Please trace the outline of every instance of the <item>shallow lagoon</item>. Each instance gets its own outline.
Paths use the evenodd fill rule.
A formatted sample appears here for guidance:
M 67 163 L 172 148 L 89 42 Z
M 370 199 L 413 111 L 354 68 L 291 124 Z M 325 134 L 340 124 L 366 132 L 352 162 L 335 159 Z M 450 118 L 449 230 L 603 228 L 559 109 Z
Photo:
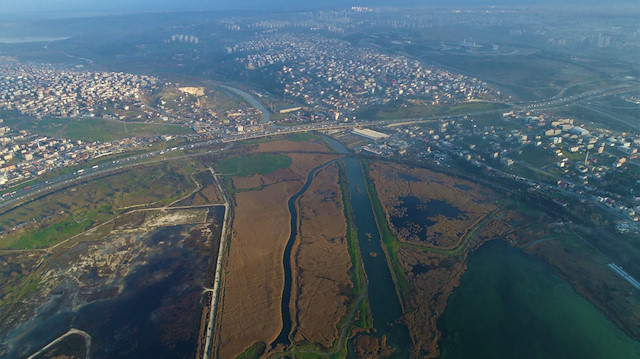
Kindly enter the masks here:
M 581 358 L 640 358 L 640 343 L 628 337 L 600 311 L 572 289 L 571 285 L 556 274 L 551 266 L 538 258 L 524 254 L 518 249 L 509 247 L 505 242 L 494 241 L 485 245 L 470 257 L 467 270 L 461 279 L 460 286 L 452 295 L 439 325 L 443 333 L 441 343 L 442 359 L 461 358 Z

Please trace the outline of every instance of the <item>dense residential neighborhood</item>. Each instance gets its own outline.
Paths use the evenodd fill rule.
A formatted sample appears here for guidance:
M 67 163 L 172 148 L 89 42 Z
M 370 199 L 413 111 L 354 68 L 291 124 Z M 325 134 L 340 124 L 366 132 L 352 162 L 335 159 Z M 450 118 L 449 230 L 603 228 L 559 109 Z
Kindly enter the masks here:
M 61 69 L 53 65 L 41 64 L 0 64 L 0 109 L 16 110 L 23 114 L 41 117 L 50 115 L 67 117 L 88 116 L 100 110 L 99 106 L 118 106 L 124 109 L 128 104 L 140 102 L 140 90 L 157 85 L 158 79 L 149 76 L 110 72 L 82 71 L 75 69 Z
M 309 106 L 319 105 L 336 111 L 349 114 L 365 106 L 384 104 L 403 98 L 419 97 L 431 104 L 448 104 L 482 98 L 492 92 L 485 82 L 459 74 L 424 66 L 420 61 L 397 55 L 384 54 L 372 49 L 361 47 L 355 47 L 345 41 L 310 35 L 302 36 L 287 34 L 276 34 L 264 36 L 236 45 L 232 51 L 245 55 L 236 59 L 250 70 L 254 70 L 269 66 L 277 66 L 277 77 L 284 90 L 284 95 L 292 97 Z
M 134 137 L 108 142 L 84 142 L 80 140 L 73 140 L 62 138 L 54 138 L 32 134 L 25 130 L 15 131 L 3 125 L 0 129 L 0 187 L 6 188 L 10 186 L 36 177 L 59 168 L 70 166 L 79 165 L 93 159 L 124 152 L 129 150 L 143 147 L 157 141 L 164 141 L 167 137 L 158 136 L 147 138 L 143 137 L 139 138 Z
M 244 70 L 272 77 L 277 86 L 249 93 L 223 85 L 216 90 L 229 91 L 242 98 L 222 108 L 209 98 L 213 90 L 200 86 L 180 85 L 149 76 L 115 72 L 89 71 L 81 67 L 67 68 L 49 64 L 5 62 L 0 65 L 0 109 L 32 117 L 37 121 L 43 118 L 91 118 L 150 123 L 171 123 L 190 128 L 193 132 L 186 135 L 191 141 L 212 140 L 225 141 L 281 133 L 333 128 L 355 128 L 354 134 L 367 138 L 368 142 L 355 149 L 377 156 L 414 156 L 419 159 L 429 159 L 439 165 L 449 166 L 452 158 L 460 158 L 482 168 L 488 168 L 517 179 L 522 178 L 537 188 L 544 184 L 582 195 L 589 194 L 590 200 L 611 208 L 634 222 L 639 219 L 638 197 L 622 194 L 610 185 L 610 178 L 636 164 L 640 142 L 638 135 L 591 127 L 572 118 L 553 115 L 534 109 L 548 102 L 516 106 L 500 115 L 493 110 L 500 122 L 484 123 L 472 115 L 438 117 L 394 127 L 393 131 L 371 118 L 355 118 L 359 110 L 375 107 L 417 104 L 423 106 L 448 105 L 500 99 L 501 94 L 481 80 L 424 65 L 420 61 L 400 55 L 383 53 L 371 47 L 357 47 L 348 42 L 315 34 L 297 34 L 266 31 L 226 50 Z M 82 164 L 89 160 L 147 146 L 156 141 L 165 141 L 172 136 L 133 136 L 112 141 L 90 142 L 41 135 L 0 123 L 0 186 L 7 188 L 62 167 Z M 245 102 L 247 96 L 265 97 L 271 110 Z M 276 109 L 272 98 L 282 95 L 283 99 Z M 381 132 L 370 132 L 361 126 L 372 126 Z M 567 100 L 581 100 L 571 95 Z

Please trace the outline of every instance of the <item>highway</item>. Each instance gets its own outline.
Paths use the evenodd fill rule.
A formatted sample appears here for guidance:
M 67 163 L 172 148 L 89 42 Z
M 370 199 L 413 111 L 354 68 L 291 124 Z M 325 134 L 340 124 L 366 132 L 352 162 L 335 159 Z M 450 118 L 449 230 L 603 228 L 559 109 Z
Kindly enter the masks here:
M 578 102 L 587 99 L 609 96 L 609 95 L 620 94 L 630 92 L 639 91 L 640 89 L 638 86 L 628 85 L 623 86 L 619 86 L 602 89 L 594 90 L 575 95 L 559 98 L 553 98 L 540 101 L 521 103 L 506 103 L 516 109 L 523 110 L 542 110 L 567 105 L 571 103 Z
M 0 200 L 0 212 L 11 205 L 30 200 L 44 194 L 58 190 L 90 179 L 108 175 L 118 171 L 130 169 L 138 166 L 189 157 L 220 152 L 225 150 L 226 148 L 211 151 L 207 151 L 166 158 L 156 158 L 163 155 L 188 148 L 195 149 L 216 143 L 222 143 L 220 140 L 196 143 L 188 146 L 176 147 L 166 150 L 156 151 L 145 154 L 138 155 L 101 164 L 88 168 L 78 170 L 78 171 L 39 183 L 24 188 L 10 193 Z
M 355 124 L 338 124 L 329 122 L 295 126 L 289 128 L 267 129 L 261 132 L 231 135 L 212 140 L 203 141 L 165 150 L 159 150 L 97 165 L 89 168 L 81 169 L 75 172 L 42 182 L 5 194 L 0 200 L 0 213 L 12 205 L 31 200 L 41 195 L 58 190 L 97 177 L 108 175 L 118 171 L 129 169 L 139 166 L 164 161 L 175 160 L 181 158 L 221 152 L 228 148 L 238 141 L 268 137 L 278 135 L 307 132 L 319 130 L 330 130 L 350 128 L 355 127 Z M 211 146 L 227 143 L 228 147 L 217 150 L 200 152 L 162 159 L 156 158 L 165 155 L 187 150 L 193 151 Z
M 465 116 L 471 116 L 502 112 L 506 110 L 490 110 L 447 116 L 435 116 L 424 118 L 393 120 L 348 122 L 339 123 L 333 122 L 324 122 L 296 125 L 288 127 L 267 124 L 262 131 L 249 133 L 240 133 L 232 135 L 224 135 L 217 139 L 198 142 L 183 146 L 171 148 L 167 150 L 157 150 L 152 152 L 110 162 L 79 170 L 73 173 L 10 192 L 5 192 L 0 199 L 0 213 L 9 206 L 48 192 L 54 191 L 95 176 L 100 176 L 152 162 L 141 162 L 176 151 L 193 150 L 218 144 L 227 144 L 250 139 L 254 139 L 286 134 L 345 129 L 367 126 L 384 126 L 391 127 L 442 120 L 463 118 Z M 566 105 L 584 100 L 640 90 L 638 86 L 627 85 L 590 91 L 581 94 L 564 97 L 555 97 L 536 102 L 520 103 L 503 103 L 517 110 L 543 110 Z M 246 97 L 251 95 L 243 91 L 237 90 Z M 227 85 L 217 84 L 229 89 Z

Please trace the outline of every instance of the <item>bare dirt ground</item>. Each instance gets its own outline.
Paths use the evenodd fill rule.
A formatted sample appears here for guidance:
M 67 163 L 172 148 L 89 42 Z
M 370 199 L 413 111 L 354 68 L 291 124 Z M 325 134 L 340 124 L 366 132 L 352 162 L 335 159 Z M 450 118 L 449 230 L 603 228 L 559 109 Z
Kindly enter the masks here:
M 170 226 L 188 224 L 204 223 L 206 220 L 208 212 L 208 208 L 192 208 L 188 209 L 173 209 L 155 210 L 148 214 L 147 215 L 145 220 L 141 225 L 141 229 L 150 229 L 158 227 Z
M 294 341 L 306 341 L 319 344 L 326 348 L 330 347 L 333 341 L 338 339 L 339 333 L 337 325 L 346 312 L 353 288 L 353 284 L 349 275 L 351 264 L 346 237 L 347 230 L 341 193 L 338 181 L 339 167 L 335 164 L 317 173 L 311 185 L 299 201 L 300 225 L 300 234 L 294 254 L 295 259 L 293 270 L 297 275 L 294 279 L 295 292 L 292 311 L 295 315 L 294 326 Z

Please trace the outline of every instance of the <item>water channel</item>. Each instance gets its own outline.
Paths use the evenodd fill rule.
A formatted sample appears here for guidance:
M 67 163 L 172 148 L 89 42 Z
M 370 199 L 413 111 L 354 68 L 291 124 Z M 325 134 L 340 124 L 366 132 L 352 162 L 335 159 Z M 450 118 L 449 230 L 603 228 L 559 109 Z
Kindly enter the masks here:
M 271 119 L 270 113 L 266 107 L 252 95 L 240 89 L 226 85 L 221 84 L 216 82 L 216 85 L 234 94 L 235 95 L 239 96 L 248 102 L 253 106 L 262 112 L 261 121 L 263 123 L 268 123 Z
M 443 335 L 440 344 L 443 358 L 488 358 L 511 357 L 534 358 L 561 357 L 565 358 L 640 357 L 640 344 L 627 336 L 601 312 L 576 292 L 545 263 L 499 241 L 495 241 L 485 245 L 470 257 L 468 269 L 449 301 L 445 313 L 438 323 Z M 343 144 L 331 137 L 322 137 L 337 153 L 347 156 L 314 168 L 309 174 L 305 186 L 288 201 L 291 214 L 291 236 L 284 252 L 285 286 L 282 305 L 283 330 L 273 344 L 290 344 L 291 319 L 289 307 L 291 287 L 291 248 L 296 238 L 298 221 L 295 202 L 308 188 L 316 171 L 336 161 L 343 161 L 350 194 L 358 240 L 368 282 L 368 296 L 374 323 L 374 335 L 387 337 L 387 345 L 396 349 L 391 358 L 408 358 L 411 342 L 407 327 L 402 320 L 402 311 L 382 246 L 361 164 Z M 453 217 L 459 213 L 449 213 Z
M 382 246 L 371 203 L 366 190 L 366 185 L 362 167 L 359 161 L 353 157 L 351 151 L 340 142 L 332 138 L 326 136 L 322 138 L 337 152 L 346 156 L 343 161 L 350 194 L 358 240 L 363 259 L 365 270 L 368 280 L 368 297 L 370 304 L 376 332 L 376 336 L 386 336 L 388 345 L 396 349 L 391 358 L 408 358 L 411 342 L 407 327 L 402 320 L 402 310 L 391 275 Z
M 281 305 L 282 321 L 283 325 L 280 333 L 271 345 L 274 346 L 278 344 L 287 345 L 291 343 L 289 336 L 292 327 L 292 323 L 290 311 L 290 301 L 292 286 L 291 252 L 297 236 L 298 228 L 298 215 L 296 207 L 296 203 L 299 197 L 307 191 L 317 171 L 337 161 L 331 160 L 311 170 L 303 187 L 288 200 L 288 208 L 291 216 L 290 225 L 291 230 L 289 238 L 286 245 L 283 257 L 284 277 L 284 287 Z
M 353 157 L 351 151 L 341 143 L 324 135 L 324 140 L 338 153 L 347 156 L 342 159 L 329 161 L 315 168 L 308 174 L 306 182 L 299 192 L 289 198 L 288 205 L 291 218 L 290 224 L 291 228 L 290 236 L 285 248 L 283 259 L 283 264 L 285 277 L 281 308 L 283 326 L 281 332 L 271 345 L 272 347 L 279 344 L 288 345 L 292 342 L 289 337 L 291 330 L 290 300 L 292 287 L 291 256 L 291 251 L 297 237 L 298 223 L 298 215 L 296 207 L 296 201 L 309 187 L 317 171 L 337 161 L 343 161 L 357 230 L 357 235 L 368 281 L 368 295 L 371 308 L 376 336 L 386 336 L 388 345 L 396 349 L 391 358 L 407 358 L 411 344 L 409 334 L 405 324 L 401 321 L 402 311 L 388 265 L 386 261 L 370 200 L 366 190 L 365 178 L 359 161 Z

